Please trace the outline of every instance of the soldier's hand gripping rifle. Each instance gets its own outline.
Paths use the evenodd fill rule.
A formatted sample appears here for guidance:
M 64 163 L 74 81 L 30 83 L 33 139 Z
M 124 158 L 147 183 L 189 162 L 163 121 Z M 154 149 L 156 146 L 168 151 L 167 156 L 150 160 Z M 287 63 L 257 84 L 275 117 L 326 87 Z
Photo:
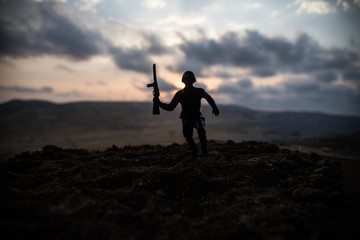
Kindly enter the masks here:
M 153 76 L 154 82 L 150 84 L 147 84 L 147 87 L 153 87 L 153 94 L 154 98 L 159 98 L 160 94 L 157 81 L 156 74 L 156 64 L 153 64 Z M 153 103 L 153 111 L 152 111 L 154 115 L 159 115 L 160 113 L 159 106 L 154 101 Z

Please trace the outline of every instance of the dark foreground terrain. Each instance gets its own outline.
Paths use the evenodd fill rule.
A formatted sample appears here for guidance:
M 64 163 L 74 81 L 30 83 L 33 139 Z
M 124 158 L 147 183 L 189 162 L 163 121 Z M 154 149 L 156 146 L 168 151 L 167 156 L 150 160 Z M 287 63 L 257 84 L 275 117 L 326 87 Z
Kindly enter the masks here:
M 114 146 L 104 151 L 91 152 L 81 149 L 64 149 L 54 146 L 46 146 L 40 151 L 31 153 L 26 152 L 1 163 L 0 196 L 0 221 L 2 239 L 28 238 L 45 239 L 302 239 L 345 239 L 353 234 L 355 223 L 350 215 L 351 210 L 344 190 L 344 185 L 339 163 L 333 159 L 313 153 L 302 153 L 279 148 L 275 145 L 262 142 L 219 142 L 211 141 L 209 145 L 210 157 L 197 159 L 187 156 L 187 145 L 172 144 L 168 146 L 148 145 L 119 148 Z

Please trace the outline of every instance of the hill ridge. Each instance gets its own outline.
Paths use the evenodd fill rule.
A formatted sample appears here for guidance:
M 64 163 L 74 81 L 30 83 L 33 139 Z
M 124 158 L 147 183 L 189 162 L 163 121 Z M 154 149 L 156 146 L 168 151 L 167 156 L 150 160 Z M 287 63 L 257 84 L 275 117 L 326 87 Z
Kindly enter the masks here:
M 150 102 L 87 102 L 60 104 L 41 101 L 26 101 L 16 100 L 0 106 L 0 152 L 17 152 L 29 150 L 37 150 L 48 143 L 65 147 L 100 148 L 114 144 L 119 145 L 170 142 L 183 140 L 181 129 L 181 123 L 179 119 L 180 106 L 173 112 L 161 111 L 161 115 L 155 116 L 151 113 L 152 106 Z M 360 117 L 331 115 L 319 113 L 279 112 L 261 112 L 234 105 L 229 106 L 221 105 L 219 118 L 212 116 L 210 107 L 204 104 L 202 111 L 206 119 L 206 128 L 209 139 L 227 140 L 231 138 L 235 141 L 250 140 L 257 140 L 277 142 L 341 133 L 360 131 Z

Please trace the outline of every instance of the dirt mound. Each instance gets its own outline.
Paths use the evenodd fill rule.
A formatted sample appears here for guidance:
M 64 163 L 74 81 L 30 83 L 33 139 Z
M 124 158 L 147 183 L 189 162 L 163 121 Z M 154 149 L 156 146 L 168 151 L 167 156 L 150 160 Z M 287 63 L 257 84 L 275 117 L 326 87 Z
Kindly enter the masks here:
M 316 154 L 304 154 L 287 150 L 281 150 L 275 145 L 262 142 L 247 142 L 237 143 L 230 141 L 222 143 L 209 141 L 210 157 L 196 159 L 187 155 L 189 148 L 185 145 L 173 144 L 168 146 L 150 145 L 119 148 L 114 146 L 104 151 L 89 152 L 83 149 L 65 149 L 55 146 L 45 146 L 42 151 L 31 153 L 27 152 L 10 159 L 1 165 L 1 200 L 0 204 L 2 233 L 12 238 L 27 237 L 62 239 L 226 239 L 232 238 L 253 239 L 318 239 L 333 238 L 341 232 L 344 223 L 341 212 L 345 207 L 341 176 L 338 170 L 338 165 Z

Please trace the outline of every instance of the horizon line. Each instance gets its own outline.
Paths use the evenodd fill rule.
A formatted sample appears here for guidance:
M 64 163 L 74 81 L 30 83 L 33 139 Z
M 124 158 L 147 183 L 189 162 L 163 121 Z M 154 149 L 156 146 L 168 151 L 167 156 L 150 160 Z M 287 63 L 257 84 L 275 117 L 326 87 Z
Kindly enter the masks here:
M 307 110 L 284 109 L 264 108 L 248 107 L 243 105 L 232 103 L 219 103 L 218 106 L 234 106 L 252 111 L 264 112 L 283 113 L 302 113 L 321 114 L 337 116 L 360 117 L 360 114 L 352 113 L 347 113 L 329 112 L 325 111 Z M 148 103 L 152 104 L 152 101 L 146 101 L 124 100 L 85 100 L 63 101 L 54 101 L 47 99 L 43 99 L 31 98 L 27 99 L 21 98 L 14 98 L 9 100 L 4 101 L 0 101 L 0 106 L 13 102 L 19 101 L 20 102 L 44 102 L 52 104 L 61 105 L 71 104 L 76 103 Z

